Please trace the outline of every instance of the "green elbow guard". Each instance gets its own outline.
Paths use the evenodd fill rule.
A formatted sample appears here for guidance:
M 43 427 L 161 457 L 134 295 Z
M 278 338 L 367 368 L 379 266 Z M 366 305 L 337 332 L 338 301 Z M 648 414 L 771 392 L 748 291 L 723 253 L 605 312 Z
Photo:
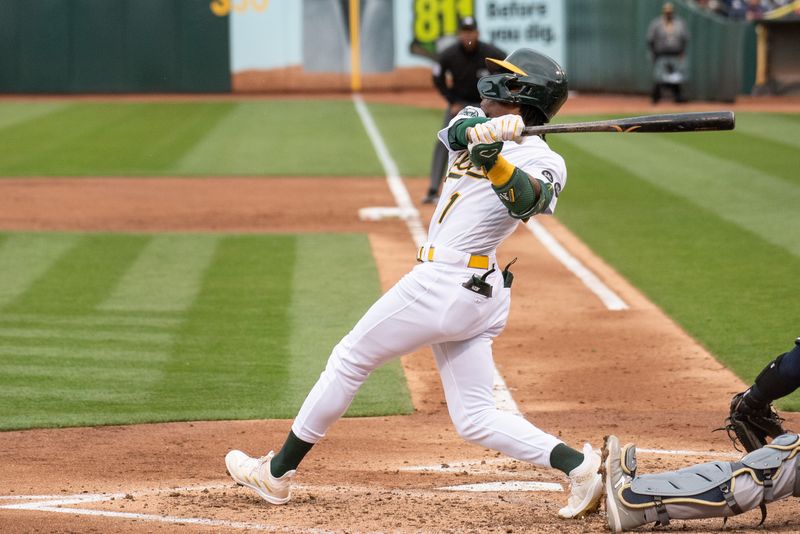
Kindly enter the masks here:
M 534 215 L 541 213 L 548 207 L 553 197 L 554 192 L 552 184 L 548 182 L 529 177 L 526 173 L 516 167 L 510 180 L 503 185 L 499 187 L 493 185 L 493 189 L 507 209 L 511 217 L 519 219 L 527 219 Z
M 490 121 L 490 119 L 483 117 L 474 117 L 470 118 L 462 119 L 453 124 L 448 130 L 448 143 L 451 149 L 458 151 L 467 149 L 469 142 L 466 133 L 467 128 L 473 127 L 478 124 Z

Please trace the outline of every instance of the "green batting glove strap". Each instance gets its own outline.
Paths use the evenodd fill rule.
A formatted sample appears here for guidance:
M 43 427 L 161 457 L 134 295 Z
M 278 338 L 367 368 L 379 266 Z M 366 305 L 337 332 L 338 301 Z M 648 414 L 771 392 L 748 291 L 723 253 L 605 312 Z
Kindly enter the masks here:
M 515 169 L 510 181 L 499 187 L 493 185 L 493 189 L 507 209 L 511 217 L 519 219 L 528 219 L 532 216 L 544 211 L 549 205 L 554 193 L 552 184 L 531 177 L 521 169 Z
M 495 164 L 503 148 L 503 141 L 499 141 L 492 143 L 486 143 L 476 144 L 472 146 L 469 157 L 473 165 L 477 167 L 483 167 L 488 172 Z
M 469 142 L 466 133 L 467 128 L 489 121 L 490 119 L 483 117 L 474 117 L 470 118 L 462 119 L 452 125 L 448 130 L 448 143 L 451 149 L 458 151 L 467 149 Z

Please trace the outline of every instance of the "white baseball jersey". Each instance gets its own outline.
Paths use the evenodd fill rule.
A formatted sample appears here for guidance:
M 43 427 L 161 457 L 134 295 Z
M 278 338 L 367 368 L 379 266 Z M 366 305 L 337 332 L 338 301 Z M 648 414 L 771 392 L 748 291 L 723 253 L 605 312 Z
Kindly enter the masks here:
M 562 440 L 543 431 L 524 418 L 497 408 L 493 396 L 494 366 L 491 342 L 505 327 L 510 307 L 511 289 L 505 286 L 502 273 L 496 267 L 495 249 L 516 227 L 519 221 L 511 217 L 482 171 L 471 165 L 467 150 L 450 152 L 448 177 L 430 225 L 429 240 L 418 253 L 419 263 L 378 300 L 331 352 L 326 368 L 304 402 L 292 426 L 293 433 L 304 442 L 315 443 L 324 436 L 331 424 L 344 414 L 359 388 L 374 369 L 397 357 L 430 344 L 440 373 L 450 416 L 458 433 L 471 442 L 496 450 L 522 461 L 549 467 L 551 452 Z M 552 213 L 566 179 L 564 161 L 538 137 L 528 137 L 522 145 L 506 142 L 501 152 L 508 161 L 534 177 L 553 183 L 555 195 L 546 212 Z M 492 289 L 489 295 L 473 291 L 468 285 L 474 276 L 481 276 Z M 484 115 L 478 108 L 466 108 L 453 120 Z M 471 255 L 489 256 L 489 264 L 470 265 Z M 446 129 L 438 137 L 446 143 Z
M 438 139 L 448 147 L 449 161 L 441 196 L 429 226 L 428 240 L 436 245 L 474 254 L 492 254 L 498 245 L 515 230 L 519 220 L 509 216 L 508 211 L 492 188 L 491 183 L 480 168 L 473 166 L 467 150 L 453 151 L 447 142 L 447 130 L 454 122 L 466 118 L 486 116 L 480 108 L 468 107 L 455 116 L 447 127 L 438 133 Z M 565 186 L 567 175 L 564 159 L 555 152 L 538 136 L 526 136 L 522 144 L 510 141 L 504 143 L 502 153 L 505 159 L 531 176 L 553 184 L 554 196 L 545 213 L 553 214 L 560 193 Z

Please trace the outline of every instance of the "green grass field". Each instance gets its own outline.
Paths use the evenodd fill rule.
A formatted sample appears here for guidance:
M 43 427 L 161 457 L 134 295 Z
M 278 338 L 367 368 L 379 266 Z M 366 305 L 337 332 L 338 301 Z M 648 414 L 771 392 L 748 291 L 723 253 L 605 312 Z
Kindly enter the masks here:
M 331 348 L 379 295 L 378 280 L 366 237 L 359 235 L 100 234 L 87 233 L 0 233 L 0 418 L 0 429 L 179 420 L 293 417 L 324 366 Z M 399 362 L 374 372 L 350 409 L 349 415 L 409 414 L 411 405 Z M 335 272 L 333 264 L 346 267 Z
M 769 360 L 790 348 L 800 329 L 800 324 L 792 303 L 797 299 L 800 262 L 800 178 L 795 171 L 800 139 L 790 133 L 800 125 L 800 116 L 788 114 L 739 114 L 736 131 L 697 134 L 622 136 L 595 134 L 552 136 L 551 145 L 567 159 L 570 178 L 557 215 L 592 248 L 632 282 L 745 381 L 751 381 Z M 800 409 L 800 396 L 796 393 L 779 404 L 782 408 Z
M 364 236 L 26 234 L 0 233 L 0 428 L 174 420 L 293 416 L 333 346 L 380 292 Z M 800 330 L 795 307 L 800 267 L 800 178 L 797 174 L 800 116 L 791 114 L 739 113 L 737 131 L 724 133 L 621 136 L 598 134 L 551 136 L 550 143 L 567 161 L 570 178 L 557 215 L 583 240 L 747 382 L 768 360 L 788 349 Z M 141 104 L 121 103 L 0 103 L 0 176 L 195 176 L 218 175 L 291 176 L 383 176 L 382 170 L 350 101 L 252 101 Z M 404 177 L 425 177 L 442 111 L 370 104 L 370 109 Z M 399 366 L 374 374 L 352 408 L 350 414 L 407 413 L 411 405 Z M 338 273 L 335 292 L 324 280 L 332 253 L 364 258 Z M 800 394 L 782 401 L 781 408 L 800 409 Z M 572 122 L 598 117 L 568 117 Z

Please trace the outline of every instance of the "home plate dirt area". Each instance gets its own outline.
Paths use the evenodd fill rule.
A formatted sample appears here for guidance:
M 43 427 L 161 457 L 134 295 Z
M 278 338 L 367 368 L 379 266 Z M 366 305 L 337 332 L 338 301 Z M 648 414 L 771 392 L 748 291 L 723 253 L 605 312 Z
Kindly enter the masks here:
M 427 349 L 403 358 L 416 412 L 409 416 L 345 419 L 337 423 L 301 466 L 293 501 L 283 507 L 269 506 L 249 491 L 235 486 L 225 472 L 224 456 L 231 447 L 260 455 L 281 444 L 290 426 L 289 420 L 176 423 L 111 427 L 54 429 L 0 433 L 0 532 L 420 532 L 600 532 L 606 527 L 603 512 L 583 520 L 561 521 L 556 516 L 566 497 L 566 478 L 556 471 L 536 468 L 461 441 L 451 426 L 431 353 Z M 500 261 L 518 256 L 511 314 L 507 329 L 494 343 L 496 365 L 520 411 L 538 426 L 577 446 L 587 441 L 598 447 L 610 432 L 639 445 L 641 472 L 680 467 L 696 461 L 738 458 L 726 435 L 710 431 L 722 424 L 731 395 L 746 387 L 658 309 L 552 218 L 538 218 L 538 225 L 628 307 L 612 310 L 549 250 L 534 233 L 522 225 L 499 252 Z M 0 181 L 0 230 L 286 232 L 359 232 L 368 234 L 384 290 L 415 265 L 415 249 L 405 223 L 398 219 L 360 221 L 359 208 L 396 205 L 384 179 L 294 178 L 245 179 L 223 177 L 198 179 L 12 179 Z M 796 499 L 769 506 L 768 529 L 781 532 L 800 531 Z M 760 516 L 756 511 L 729 520 L 728 530 L 754 532 Z M 717 531 L 723 524 L 718 521 L 676 522 L 667 530 Z M 323 189 L 328 197 L 324 209 L 307 215 L 303 199 Z M 413 199 L 423 198 L 427 180 L 405 180 Z M 800 417 L 789 413 L 788 428 L 800 428 Z M 433 208 L 420 206 L 425 224 Z

